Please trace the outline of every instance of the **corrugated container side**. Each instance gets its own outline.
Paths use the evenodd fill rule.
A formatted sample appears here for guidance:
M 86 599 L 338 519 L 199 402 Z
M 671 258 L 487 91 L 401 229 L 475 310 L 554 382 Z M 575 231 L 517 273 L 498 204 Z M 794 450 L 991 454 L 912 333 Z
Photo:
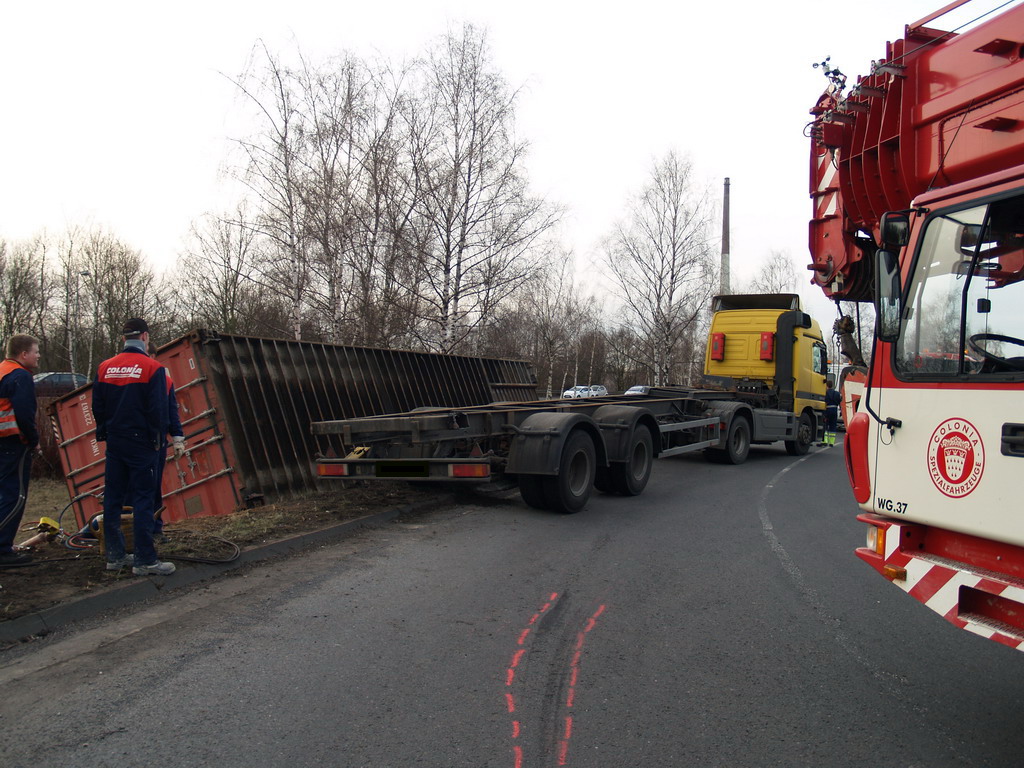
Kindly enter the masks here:
M 181 460 L 175 460 L 170 449 L 162 482 L 165 510 L 162 515 L 165 522 L 178 522 L 191 517 L 225 514 L 239 507 L 243 500 L 232 451 L 213 389 L 201 368 L 201 357 L 197 356 L 194 337 L 183 337 L 160 349 L 156 358 L 166 366 L 173 381 L 188 452 Z M 95 440 L 95 425 L 91 408 L 91 385 L 56 401 L 50 411 L 59 446 L 61 460 L 71 497 L 79 499 L 73 504 L 76 518 L 80 526 L 103 510 L 99 495 L 104 487 L 105 447 Z
M 317 454 L 334 455 L 343 448 L 336 436 L 313 436 L 311 422 L 401 412 L 424 406 L 455 407 L 535 398 L 536 378 L 527 362 L 255 338 L 196 331 L 159 349 L 157 359 L 167 366 L 175 385 L 188 453 L 181 461 L 169 457 L 163 483 L 166 522 L 175 522 L 196 516 L 224 514 L 258 499 L 308 491 L 320 487 L 314 467 Z M 104 448 L 96 442 L 91 409 L 91 388 L 85 388 L 55 402 L 51 414 L 71 497 L 98 493 L 103 488 Z M 102 509 L 96 496 L 86 496 L 74 504 L 80 525 Z

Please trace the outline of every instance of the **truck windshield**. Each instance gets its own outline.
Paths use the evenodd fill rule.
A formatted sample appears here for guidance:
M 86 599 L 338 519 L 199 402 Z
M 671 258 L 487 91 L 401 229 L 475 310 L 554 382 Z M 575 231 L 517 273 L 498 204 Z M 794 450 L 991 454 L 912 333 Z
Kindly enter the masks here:
M 1020 196 L 932 218 L 927 224 L 907 296 L 901 335 L 896 347 L 896 370 L 903 376 L 937 378 L 970 376 L 997 377 L 1024 373 L 1024 227 L 1024 196 Z

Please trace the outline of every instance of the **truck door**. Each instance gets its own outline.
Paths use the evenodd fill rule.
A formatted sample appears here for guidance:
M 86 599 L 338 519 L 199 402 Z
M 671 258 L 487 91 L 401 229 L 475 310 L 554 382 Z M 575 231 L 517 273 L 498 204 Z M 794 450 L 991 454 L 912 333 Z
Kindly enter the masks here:
M 1024 196 L 1017 195 L 981 205 L 975 202 L 930 212 L 924 226 L 917 254 L 906 281 L 900 338 L 891 348 L 891 376 L 887 372 L 882 386 L 872 389 L 871 406 L 881 417 L 899 419 L 903 424 L 893 432 L 879 426 L 874 442 L 872 498 L 867 507 L 879 513 L 982 536 L 1000 532 L 1000 538 L 1024 545 L 1024 515 L 1019 514 L 1019 478 L 1024 477 L 1024 447 L 1013 438 L 1024 435 L 1024 306 Z

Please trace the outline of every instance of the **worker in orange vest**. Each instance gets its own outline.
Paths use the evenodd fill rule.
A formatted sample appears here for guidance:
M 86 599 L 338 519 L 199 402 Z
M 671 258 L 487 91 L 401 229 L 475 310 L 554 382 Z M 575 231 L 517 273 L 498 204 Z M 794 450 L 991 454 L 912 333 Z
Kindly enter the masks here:
M 0 567 L 15 567 L 29 564 L 33 559 L 26 553 L 14 552 L 13 545 L 24 510 L 31 470 L 32 452 L 38 447 L 38 433 L 36 425 L 36 403 L 33 373 L 38 366 L 40 355 L 38 338 L 23 334 L 12 335 L 7 343 L 6 358 L 0 364 Z

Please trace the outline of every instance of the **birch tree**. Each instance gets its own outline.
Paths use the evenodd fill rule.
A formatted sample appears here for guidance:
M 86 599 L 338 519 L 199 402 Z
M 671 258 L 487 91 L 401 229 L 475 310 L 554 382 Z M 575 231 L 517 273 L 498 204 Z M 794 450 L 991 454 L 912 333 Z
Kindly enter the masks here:
M 310 280 L 309 260 L 302 230 L 303 216 L 300 188 L 301 165 L 300 98 L 296 93 L 294 75 L 263 44 L 253 52 L 263 58 L 262 66 L 253 63 L 243 76 L 233 81 L 246 100 L 254 109 L 260 128 L 253 136 L 235 141 L 243 152 L 244 161 L 237 175 L 250 192 L 257 212 L 255 217 L 258 230 L 273 245 L 274 251 L 264 272 L 265 282 L 288 300 L 290 333 L 297 341 L 302 338 L 303 307 Z
M 0 338 L 5 340 L 15 333 L 25 333 L 33 330 L 38 336 L 45 325 L 44 321 L 50 304 L 52 290 L 51 281 L 47 273 L 46 244 L 44 237 L 37 237 L 30 240 L 9 243 L 0 238 Z
M 687 375 L 682 357 L 684 342 L 694 332 L 697 322 L 715 287 L 712 240 L 714 210 L 709 191 L 695 183 L 691 161 L 671 152 L 653 164 L 649 180 L 627 206 L 627 218 L 616 226 L 604 244 L 605 261 L 623 305 L 625 323 L 638 337 L 637 362 L 653 370 L 653 385 L 678 383 Z
M 208 328 L 227 333 L 280 337 L 290 335 L 288 305 L 263 280 L 257 268 L 263 259 L 258 236 L 243 205 L 230 215 L 206 216 L 194 225 L 177 274 L 176 283 L 179 287 L 177 309 L 189 326 Z
M 485 33 L 468 24 L 459 33 L 449 32 L 430 52 L 424 64 L 422 90 L 410 101 L 408 115 L 411 136 L 413 171 L 418 192 L 416 215 L 423 234 L 416 282 L 408 286 L 417 296 L 419 336 L 424 346 L 446 353 L 456 351 L 497 306 L 529 278 L 534 268 L 531 250 L 538 238 L 555 223 L 558 214 L 540 200 L 529 196 L 523 162 L 527 147 L 514 134 L 516 94 L 494 68 Z
M 87 370 L 93 371 L 93 366 L 103 359 L 119 351 L 122 324 L 130 317 L 143 317 L 148 320 L 155 335 L 160 336 L 160 322 L 167 316 L 168 307 L 155 274 L 140 252 L 109 233 L 98 228 L 87 233 L 81 241 L 79 253 L 79 264 L 88 275 L 82 277 L 80 298 L 87 337 Z
M 771 250 L 762 262 L 751 284 L 752 292 L 762 294 L 790 293 L 796 290 L 798 282 L 798 274 L 792 259 L 788 251 Z

